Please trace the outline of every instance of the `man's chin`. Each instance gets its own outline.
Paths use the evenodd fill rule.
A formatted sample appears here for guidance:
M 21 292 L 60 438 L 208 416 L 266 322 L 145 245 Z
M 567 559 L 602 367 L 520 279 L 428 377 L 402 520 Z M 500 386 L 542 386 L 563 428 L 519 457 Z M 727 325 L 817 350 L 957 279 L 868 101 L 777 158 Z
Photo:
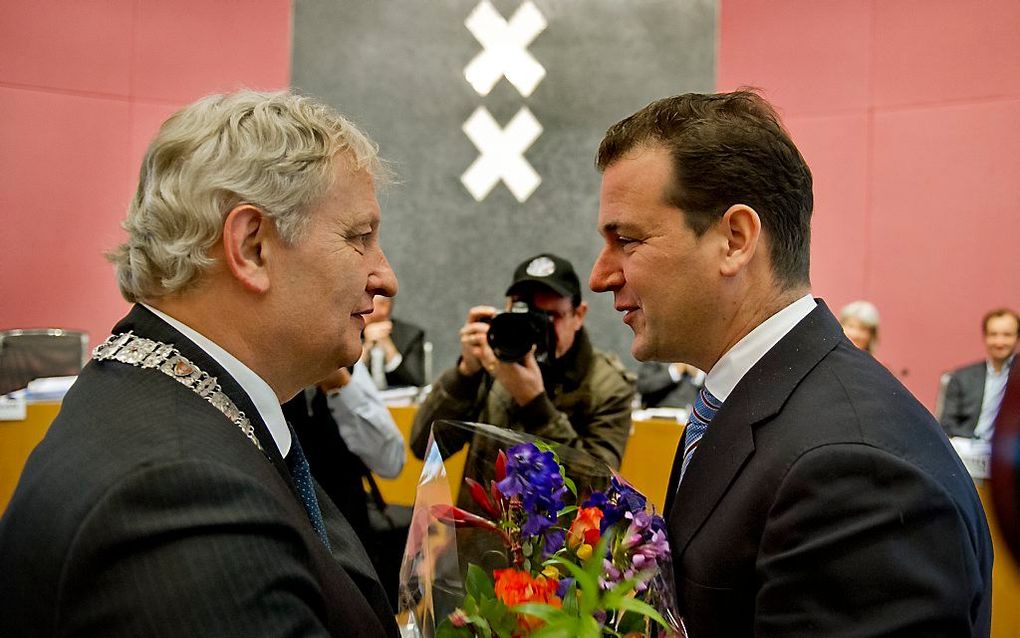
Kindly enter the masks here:
M 655 353 L 648 343 L 644 340 L 639 335 L 635 334 L 635 337 L 631 347 L 632 356 L 639 361 L 653 361 Z

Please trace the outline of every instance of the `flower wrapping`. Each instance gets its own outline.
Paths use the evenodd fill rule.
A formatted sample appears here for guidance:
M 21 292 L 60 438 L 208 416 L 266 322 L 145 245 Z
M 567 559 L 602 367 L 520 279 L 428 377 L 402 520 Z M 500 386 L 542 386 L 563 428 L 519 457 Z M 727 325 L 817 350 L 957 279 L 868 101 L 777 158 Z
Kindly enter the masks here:
M 415 502 L 410 532 L 401 570 L 398 617 L 404 637 L 447 638 L 553 636 L 686 636 L 676 608 L 666 526 L 644 497 L 608 467 L 581 451 L 549 444 L 526 435 L 483 424 L 439 420 L 433 426 Z M 463 459 L 463 477 L 447 469 L 457 467 Z

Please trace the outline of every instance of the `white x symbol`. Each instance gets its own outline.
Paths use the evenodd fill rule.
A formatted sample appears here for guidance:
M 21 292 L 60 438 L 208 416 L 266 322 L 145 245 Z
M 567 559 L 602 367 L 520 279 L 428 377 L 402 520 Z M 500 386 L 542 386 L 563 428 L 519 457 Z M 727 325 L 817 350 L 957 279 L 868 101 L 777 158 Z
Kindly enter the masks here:
M 481 153 L 461 177 L 461 181 L 476 200 L 481 201 L 486 198 L 492 189 L 501 179 L 520 203 L 526 201 L 541 182 L 541 178 L 522 155 L 540 135 L 543 128 L 528 108 L 522 107 L 505 128 L 501 129 L 486 107 L 478 107 L 461 128 Z
M 547 22 L 534 4 L 529 0 L 520 5 L 508 23 L 497 11 L 488 0 L 482 0 L 465 21 L 465 25 L 483 46 L 483 51 L 476 55 L 464 70 L 464 76 L 480 96 L 487 96 L 500 78 L 505 76 L 525 98 L 530 95 L 545 76 L 545 69 L 526 49 L 538 34 L 546 28 Z

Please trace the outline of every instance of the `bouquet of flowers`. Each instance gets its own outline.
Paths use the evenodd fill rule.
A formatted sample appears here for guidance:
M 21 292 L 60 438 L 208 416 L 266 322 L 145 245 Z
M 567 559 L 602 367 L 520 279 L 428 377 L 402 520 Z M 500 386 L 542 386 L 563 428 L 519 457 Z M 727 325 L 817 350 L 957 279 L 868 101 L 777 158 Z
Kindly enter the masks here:
M 551 636 L 685 636 L 673 599 L 669 547 L 662 518 L 649 510 L 646 498 L 606 467 L 592 473 L 598 462 L 574 450 L 558 450 L 542 442 L 481 424 L 436 423 L 419 487 L 401 579 L 401 606 L 405 635 L 444 638 Z M 442 442 L 459 438 L 472 440 L 475 463 L 468 463 L 458 504 L 436 487 L 437 479 L 444 476 Z M 568 471 L 571 465 L 584 467 L 577 482 Z M 441 425 L 450 434 L 436 437 Z

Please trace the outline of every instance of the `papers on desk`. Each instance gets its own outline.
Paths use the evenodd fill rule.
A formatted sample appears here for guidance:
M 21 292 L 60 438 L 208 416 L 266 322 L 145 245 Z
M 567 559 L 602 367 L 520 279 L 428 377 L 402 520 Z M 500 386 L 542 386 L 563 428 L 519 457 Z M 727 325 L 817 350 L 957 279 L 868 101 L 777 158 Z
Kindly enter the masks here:
M 0 421 L 22 421 L 26 419 L 27 415 L 27 407 L 24 395 L 25 390 L 19 390 L 5 395 L 0 395 Z
M 27 416 L 27 404 L 35 402 L 60 402 L 77 377 L 75 376 L 41 378 L 30 381 L 25 389 L 17 390 L 6 395 L 0 395 L 0 421 L 16 421 L 25 420 Z
M 77 376 L 63 376 L 59 377 L 51 377 L 36 379 L 29 382 L 25 392 L 26 400 L 30 402 L 37 401 L 61 401 L 67 392 L 76 380 Z
M 405 387 L 398 387 L 381 390 L 379 393 L 384 403 L 388 406 L 402 406 L 413 405 L 419 401 L 419 395 L 423 396 L 428 392 L 422 393 L 426 389 L 413 386 L 407 386 Z
M 663 407 L 659 408 L 651 408 L 636 410 L 632 412 L 632 421 L 639 421 L 654 420 L 652 419 L 675 421 L 681 423 L 686 423 L 688 419 L 689 413 L 687 409 L 681 408 L 676 408 Z
M 959 437 L 951 437 L 950 441 L 973 479 L 987 479 L 990 475 L 990 467 L 991 445 L 989 441 L 979 439 Z

